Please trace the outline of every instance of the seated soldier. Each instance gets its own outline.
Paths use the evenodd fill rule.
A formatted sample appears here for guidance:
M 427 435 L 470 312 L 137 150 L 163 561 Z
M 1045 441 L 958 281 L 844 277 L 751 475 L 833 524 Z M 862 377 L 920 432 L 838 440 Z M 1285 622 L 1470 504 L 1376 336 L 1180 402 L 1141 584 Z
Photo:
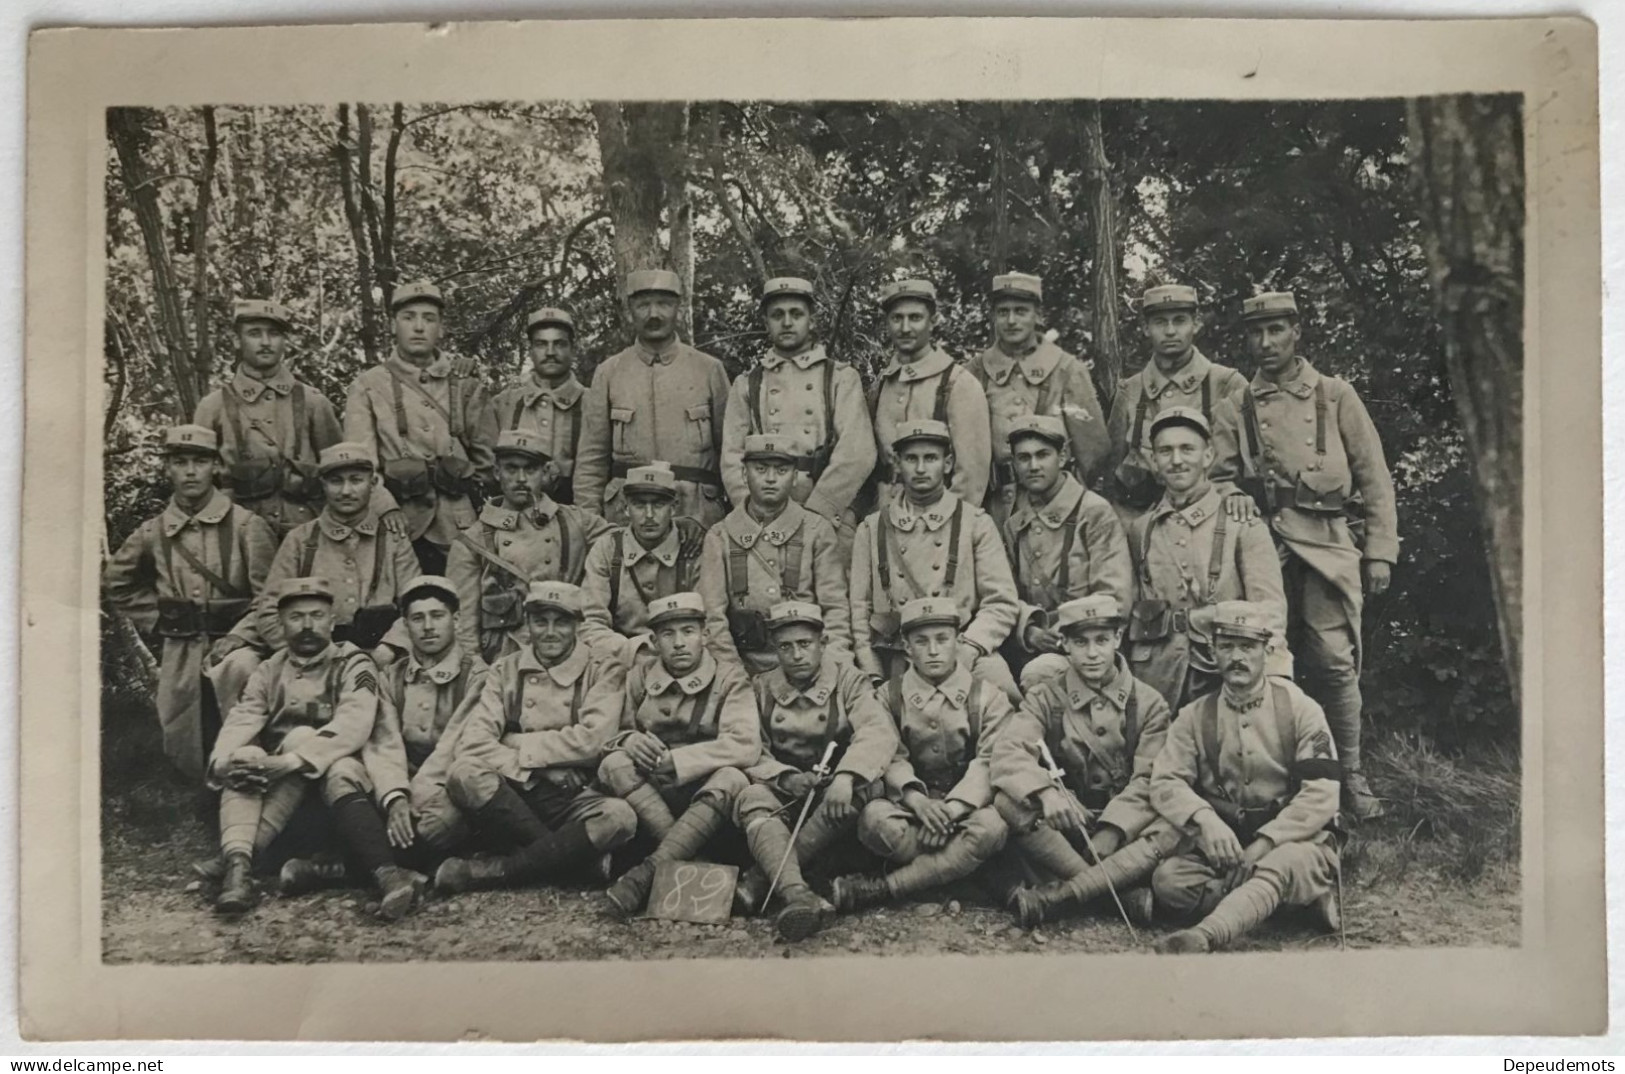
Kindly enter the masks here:
M 1025 867 L 1052 882 L 1013 891 L 1011 902 L 1021 926 L 1032 928 L 1064 907 L 1078 906 L 1115 892 L 1136 919 L 1149 920 L 1148 893 L 1141 885 L 1179 838 L 1150 804 L 1149 783 L 1152 765 L 1167 736 L 1169 708 L 1158 691 L 1135 678 L 1119 650 L 1125 619 L 1120 603 L 1107 593 L 1065 602 L 1057 611 L 1057 628 L 1066 647 L 1069 671 L 1036 687 L 1007 725 L 991 759 L 997 806 L 1014 834 L 1014 849 Z M 1060 768 L 1060 780 L 1047 763 L 1050 759 Z
M 698 593 L 686 592 L 654 599 L 648 607 L 653 640 L 638 646 L 632 657 L 622 709 L 621 732 L 599 767 L 598 782 L 632 807 L 644 832 L 659 842 L 647 858 L 623 875 L 607 892 L 612 905 L 628 916 L 644 909 L 658 862 L 692 860 L 726 824 L 736 796 L 749 784 L 742 770 L 758 761 L 761 753 L 760 722 L 748 677 L 738 667 L 717 661 L 707 648 L 705 604 Z
M 546 581 L 580 582 L 587 553 L 593 542 L 612 529 L 602 518 L 580 508 L 555 503 L 543 488 L 549 477 L 548 458 L 538 434 L 522 430 L 501 431 L 494 448 L 496 475 L 501 491 L 501 501 L 485 504 L 474 524 L 456 534 L 447 558 L 446 574 L 455 584 L 464 613 L 459 616 L 459 643 L 465 652 L 476 653 L 491 662 L 526 647 L 525 589 L 532 583 Z
M 791 499 L 799 457 L 788 437 L 755 433 L 744 438 L 744 475 L 749 497 L 706 534 L 699 587 L 708 607 L 711 643 L 723 660 L 740 664 L 753 676 L 773 669 L 777 663 L 765 623 L 767 611 L 776 604 L 791 600 L 815 603 L 822 611 L 825 643 L 833 655 L 850 659 L 851 646 L 845 565 L 834 528 L 828 520 Z
M 373 799 L 373 785 L 358 755 L 371 737 L 378 712 L 376 669 L 368 656 L 350 644 L 332 642 L 334 596 L 332 586 L 321 577 L 291 579 L 279 588 L 275 606 L 286 645 L 258 667 L 225 720 L 208 767 L 211 786 L 222 787 L 220 822 L 224 877 L 215 910 L 230 915 L 247 911 L 256 899 L 251 871 L 253 853 L 269 846 L 314 782 L 319 783 L 323 800 L 347 850 L 375 880 L 382 894 L 379 914 L 395 921 L 411 910 L 428 878 L 394 865 L 385 822 Z
M 1151 878 L 1156 910 L 1199 922 L 1163 938 L 1157 948 L 1160 953 L 1205 952 L 1225 947 L 1266 920 L 1278 906 L 1309 906 L 1328 930 L 1339 928 L 1338 851 L 1331 829 L 1338 814 L 1340 769 L 1327 722 L 1320 706 L 1287 679 L 1266 675 L 1267 646 L 1279 612 L 1252 602 L 1226 601 L 1214 608 L 1215 652 L 1223 686 L 1182 707 L 1153 766 L 1150 798 L 1157 809 L 1184 837 L 1173 855 L 1157 866 Z
M 596 857 L 604 872 L 608 853 L 634 836 L 638 818 L 627 803 L 588 786 L 618 725 L 626 676 L 618 659 L 578 643 L 577 630 L 582 617 L 580 588 L 563 582 L 532 582 L 525 603 L 530 645 L 497 661 L 464 719 L 446 785 L 450 800 L 479 834 L 505 841 L 516 848 L 504 856 L 486 859 L 446 858 L 435 875 L 435 888 L 446 893 L 519 884 L 552 877 Z
M 596 647 L 623 647 L 625 639 L 649 634 L 648 606 L 651 601 L 680 592 L 697 591 L 703 534 L 696 521 L 676 518 L 677 480 L 667 464 L 657 463 L 629 469 L 622 490 L 628 521 L 625 528 L 617 528 L 595 541 L 587 556 L 582 583 L 585 616 L 581 629 L 582 640 Z M 692 541 L 685 530 L 689 526 L 694 530 Z
M 971 675 L 958 659 L 958 611 L 953 599 L 925 598 L 909 602 L 901 608 L 903 639 L 911 667 L 884 687 L 881 696 L 900 733 L 899 750 L 884 773 L 885 797 L 871 800 L 859 816 L 858 838 L 865 847 L 898 868 L 881 877 L 850 875 L 833 881 L 831 902 L 843 913 L 897 899 L 969 876 L 1003 846 L 1007 829 L 992 804 L 993 792 L 988 766 L 994 745 L 1012 710 L 1001 691 Z
M 810 889 L 802 870 L 843 837 L 854 833 L 860 810 L 880 792 L 878 780 L 897 748 L 897 734 L 865 674 L 826 651 L 822 613 L 816 604 L 786 601 L 769 610 L 768 624 L 780 667 L 753 680 L 763 732 L 763 758 L 746 772 L 753 782 L 735 800 L 734 817 L 758 866 L 741 875 L 735 898 L 742 912 L 759 910 L 774 879 L 783 903 L 774 925 L 780 938 L 794 942 L 815 933 L 834 908 Z M 817 802 L 794 838 L 790 826 L 809 796 Z

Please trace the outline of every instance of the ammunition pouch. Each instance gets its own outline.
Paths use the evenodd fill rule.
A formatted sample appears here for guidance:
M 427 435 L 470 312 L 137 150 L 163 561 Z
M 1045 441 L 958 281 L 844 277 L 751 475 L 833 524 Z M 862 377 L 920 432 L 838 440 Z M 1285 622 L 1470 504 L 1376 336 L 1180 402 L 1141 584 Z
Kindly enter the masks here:
M 382 466 L 384 486 L 397 501 L 417 500 L 428 496 L 433 492 L 429 463 L 422 459 L 403 458 L 386 461 Z
M 1166 638 L 1174 631 L 1175 612 L 1167 601 L 1155 599 L 1141 599 L 1131 605 L 1126 638 L 1132 642 L 1158 641 Z
M 1260 829 L 1275 818 L 1282 811 L 1283 803 L 1277 802 L 1260 807 L 1248 808 L 1228 799 L 1209 796 L 1204 794 L 1203 799 L 1234 832 L 1244 846 L 1255 839 Z
M 1017 485 L 1018 480 L 1014 464 L 1008 460 L 994 460 L 991 467 L 992 489 L 996 492 Z
M 433 486 L 446 495 L 456 497 L 473 495 L 478 489 L 478 482 L 476 478 L 474 465 L 465 459 L 449 455 L 443 455 L 436 458 L 431 469 L 431 479 Z
M 875 649 L 901 650 L 901 615 L 896 611 L 876 612 L 870 615 L 871 645 Z
M 480 599 L 480 626 L 482 631 L 505 631 L 517 628 L 524 623 L 523 596 L 516 589 L 492 588 L 482 593 Z
M 796 460 L 795 467 L 797 471 L 806 473 L 815 481 L 819 478 L 828 466 L 832 453 L 830 445 L 824 445 L 807 454 L 800 457 Z
M 332 635 L 335 642 L 348 642 L 364 650 L 370 650 L 378 646 L 399 617 L 399 610 L 394 604 L 364 606 L 358 609 L 350 622 L 336 627 Z
M 1346 500 L 1341 479 L 1323 470 L 1304 470 L 1299 473 L 1293 492 L 1293 503 L 1300 510 L 1315 514 L 1340 515 L 1344 513 Z
M 265 457 L 250 457 L 231 464 L 226 477 L 236 500 L 240 502 L 252 502 L 272 495 L 282 490 L 285 480 L 283 463 L 280 459 Z
M 1144 510 L 1154 506 L 1162 496 L 1163 487 L 1154 472 L 1144 466 L 1138 458 L 1131 454 L 1118 465 L 1113 475 L 1113 488 L 1118 502 L 1131 508 Z
M 282 495 L 289 500 L 302 503 L 309 503 L 320 498 L 322 494 L 322 489 L 317 468 L 314 464 L 294 461 L 284 461 L 281 487 Z
M 771 637 L 767 627 L 765 615 L 759 611 L 730 607 L 727 612 L 729 628 L 737 649 L 743 652 L 765 652 L 772 649 Z
M 198 602 L 173 598 L 159 598 L 157 602 L 157 618 L 156 632 L 160 637 L 178 639 L 193 639 L 201 637 L 220 637 L 230 633 L 232 628 L 249 609 L 251 602 L 247 600 L 232 599 Z
M 1236 477 L 1234 483 L 1239 490 L 1251 498 L 1264 516 L 1272 516 L 1278 512 L 1280 505 L 1277 486 L 1264 475 L 1244 475 Z

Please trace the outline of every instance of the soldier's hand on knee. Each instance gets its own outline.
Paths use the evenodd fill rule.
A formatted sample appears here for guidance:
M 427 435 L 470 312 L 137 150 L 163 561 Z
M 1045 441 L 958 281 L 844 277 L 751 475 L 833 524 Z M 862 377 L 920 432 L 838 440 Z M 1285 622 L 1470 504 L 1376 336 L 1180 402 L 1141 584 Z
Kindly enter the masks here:
M 383 513 L 378 519 L 392 536 L 403 539 L 409 539 L 409 533 L 403 510 L 397 507 Z
M 387 816 L 387 828 L 390 845 L 398 849 L 408 849 L 415 840 L 415 826 L 409 801 L 403 795 L 390 801 Z
M 924 830 L 923 841 L 928 849 L 934 849 L 946 844 L 953 832 L 954 818 L 945 802 L 931 798 L 927 795 L 918 791 L 913 791 L 906 796 L 904 804 L 920 821 Z
M 242 793 L 262 793 L 270 783 L 258 762 L 240 761 L 231 761 L 222 776 L 222 782 L 232 790 Z
M 1374 560 L 1368 560 L 1363 564 L 1364 572 L 1365 588 L 1367 593 L 1374 596 L 1381 595 L 1389 589 L 1391 582 L 1392 569 L 1390 564 L 1384 561 Z
M 656 737 L 646 733 L 638 732 L 628 737 L 621 746 L 640 774 L 648 775 L 659 765 L 666 751 L 662 742 Z
M 1220 869 L 1231 869 L 1243 860 L 1244 851 L 1237 836 L 1221 818 L 1212 809 L 1204 809 L 1195 816 L 1199 829 L 1197 836 L 1198 848 L 1211 864 Z
M 856 815 L 857 810 L 853 800 L 855 789 L 855 778 L 849 773 L 839 773 L 834 778 L 825 792 L 822 802 L 822 808 L 830 820 L 837 822 L 845 822 Z

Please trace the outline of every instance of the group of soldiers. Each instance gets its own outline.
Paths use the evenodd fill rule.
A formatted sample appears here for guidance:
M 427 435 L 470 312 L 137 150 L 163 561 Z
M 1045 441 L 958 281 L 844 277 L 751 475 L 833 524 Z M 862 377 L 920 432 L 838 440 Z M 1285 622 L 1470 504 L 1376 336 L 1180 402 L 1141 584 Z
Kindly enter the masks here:
M 874 388 L 815 341 L 816 293 L 806 279 L 769 280 L 759 302 L 770 349 L 732 384 L 719 360 L 677 339 L 681 283 L 671 271 L 631 272 L 623 294 L 637 341 L 576 380 L 577 326 L 566 310 L 543 307 L 528 317 L 529 372 L 493 395 L 472 363 L 440 347 L 445 297 L 428 282 L 394 289 L 392 352 L 351 384 L 342 412 L 287 369 L 292 312 L 272 300 L 236 303 L 237 369 L 163 444 L 172 501 L 125 542 L 104 570 L 109 604 L 163 641 L 158 705 L 168 757 L 219 794 L 220 856 L 200 864 L 222 914 L 248 911 L 278 839 L 301 806 L 323 811 L 344 853 L 289 858 L 276 875 L 284 895 L 363 878 L 376 885 L 384 918 L 406 915 L 430 886 L 442 893 L 595 877 L 621 914 L 643 910 L 660 862 L 697 859 L 742 836 L 736 912 L 772 914 L 780 937 L 799 941 L 841 914 L 977 876 L 1029 927 L 1109 896 L 1129 920 L 1177 923 L 1160 950 L 1221 948 L 1286 904 L 1338 925 L 1338 821 L 1382 814 L 1360 767 L 1360 619 L 1364 595 L 1385 590 L 1398 549 L 1392 481 L 1373 424 L 1354 389 L 1303 358 L 1295 296 L 1275 291 L 1244 300 L 1252 379 L 1201 354 L 1196 289 L 1156 285 L 1138 303 L 1152 357 L 1102 408 L 1086 363 L 1051 342 L 1040 278 L 999 274 L 989 289 L 996 339 L 964 364 L 934 343 L 938 296 L 928 280 L 892 282 L 878 296 L 891 347 Z

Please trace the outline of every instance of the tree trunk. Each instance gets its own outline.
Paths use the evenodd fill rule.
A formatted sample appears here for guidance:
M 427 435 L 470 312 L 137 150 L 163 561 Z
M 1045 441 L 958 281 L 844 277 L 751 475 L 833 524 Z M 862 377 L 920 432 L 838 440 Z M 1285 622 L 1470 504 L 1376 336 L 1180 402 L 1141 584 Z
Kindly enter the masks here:
M 687 292 L 679 315 L 680 330 L 687 339 L 691 320 L 693 262 L 692 207 L 687 191 L 688 107 L 681 103 L 637 103 L 595 102 L 591 105 L 597 125 L 606 204 L 610 215 L 617 274 L 622 282 L 631 271 L 647 268 L 667 268 L 677 272 Z M 661 242 L 662 210 L 669 212 L 670 248 Z
M 153 282 L 159 340 L 175 386 L 172 413 L 178 423 L 190 421 L 200 400 L 202 383 L 194 374 L 191 340 L 182 306 L 181 285 L 166 241 L 164 221 L 157 197 L 156 180 L 142 154 L 148 138 L 148 110 L 136 108 L 113 108 L 108 110 L 108 129 L 119 160 L 121 177 L 140 229 Z
M 1475 477 L 1508 676 L 1516 697 L 1521 672 L 1523 279 L 1524 178 L 1519 97 L 1475 95 L 1412 100 L 1408 105 L 1412 181 L 1420 208 L 1434 300 L 1445 342 L 1445 361 Z
M 204 157 L 198 184 L 192 225 L 193 277 L 192 308 L 195 329 L 194 374 L 199 385 L 207 385 L 213 378 L 212 324 L 209 314 L 209 278 L 208 231 L 216 168 L 220 152 L 220 145 L 213 106 L 206 106 L 201 110 L 205 139 Z
M 1108 159 L 1106 155 L 1098 102 L 1088 102 L 1084 109 L 1082 129 L 1085 154 L 1084 179 L 1088 193 L 1090 226 L 1094 241 L 1090 272 L 1092 300 L 1092 355 L 1096 382 L 1103 400 L 1111 400 L 1123 370 L 1117 307 L 1121 261 L 1115 203 Z
M 371 245 L 368 239 L 361 204 L 359 166 L 355 159 L 357 152 L 350 142 L 350 106 L 342 103 L 338 108 L 338 131 L 333 151 L 338 170 L 345 214 L 356 259 L 357 297 L 361 314 L 359 332 L 368 363 L 376 363 L 380 358 L 380 330 L 379 307 L 372 290 L 374 274 Z

